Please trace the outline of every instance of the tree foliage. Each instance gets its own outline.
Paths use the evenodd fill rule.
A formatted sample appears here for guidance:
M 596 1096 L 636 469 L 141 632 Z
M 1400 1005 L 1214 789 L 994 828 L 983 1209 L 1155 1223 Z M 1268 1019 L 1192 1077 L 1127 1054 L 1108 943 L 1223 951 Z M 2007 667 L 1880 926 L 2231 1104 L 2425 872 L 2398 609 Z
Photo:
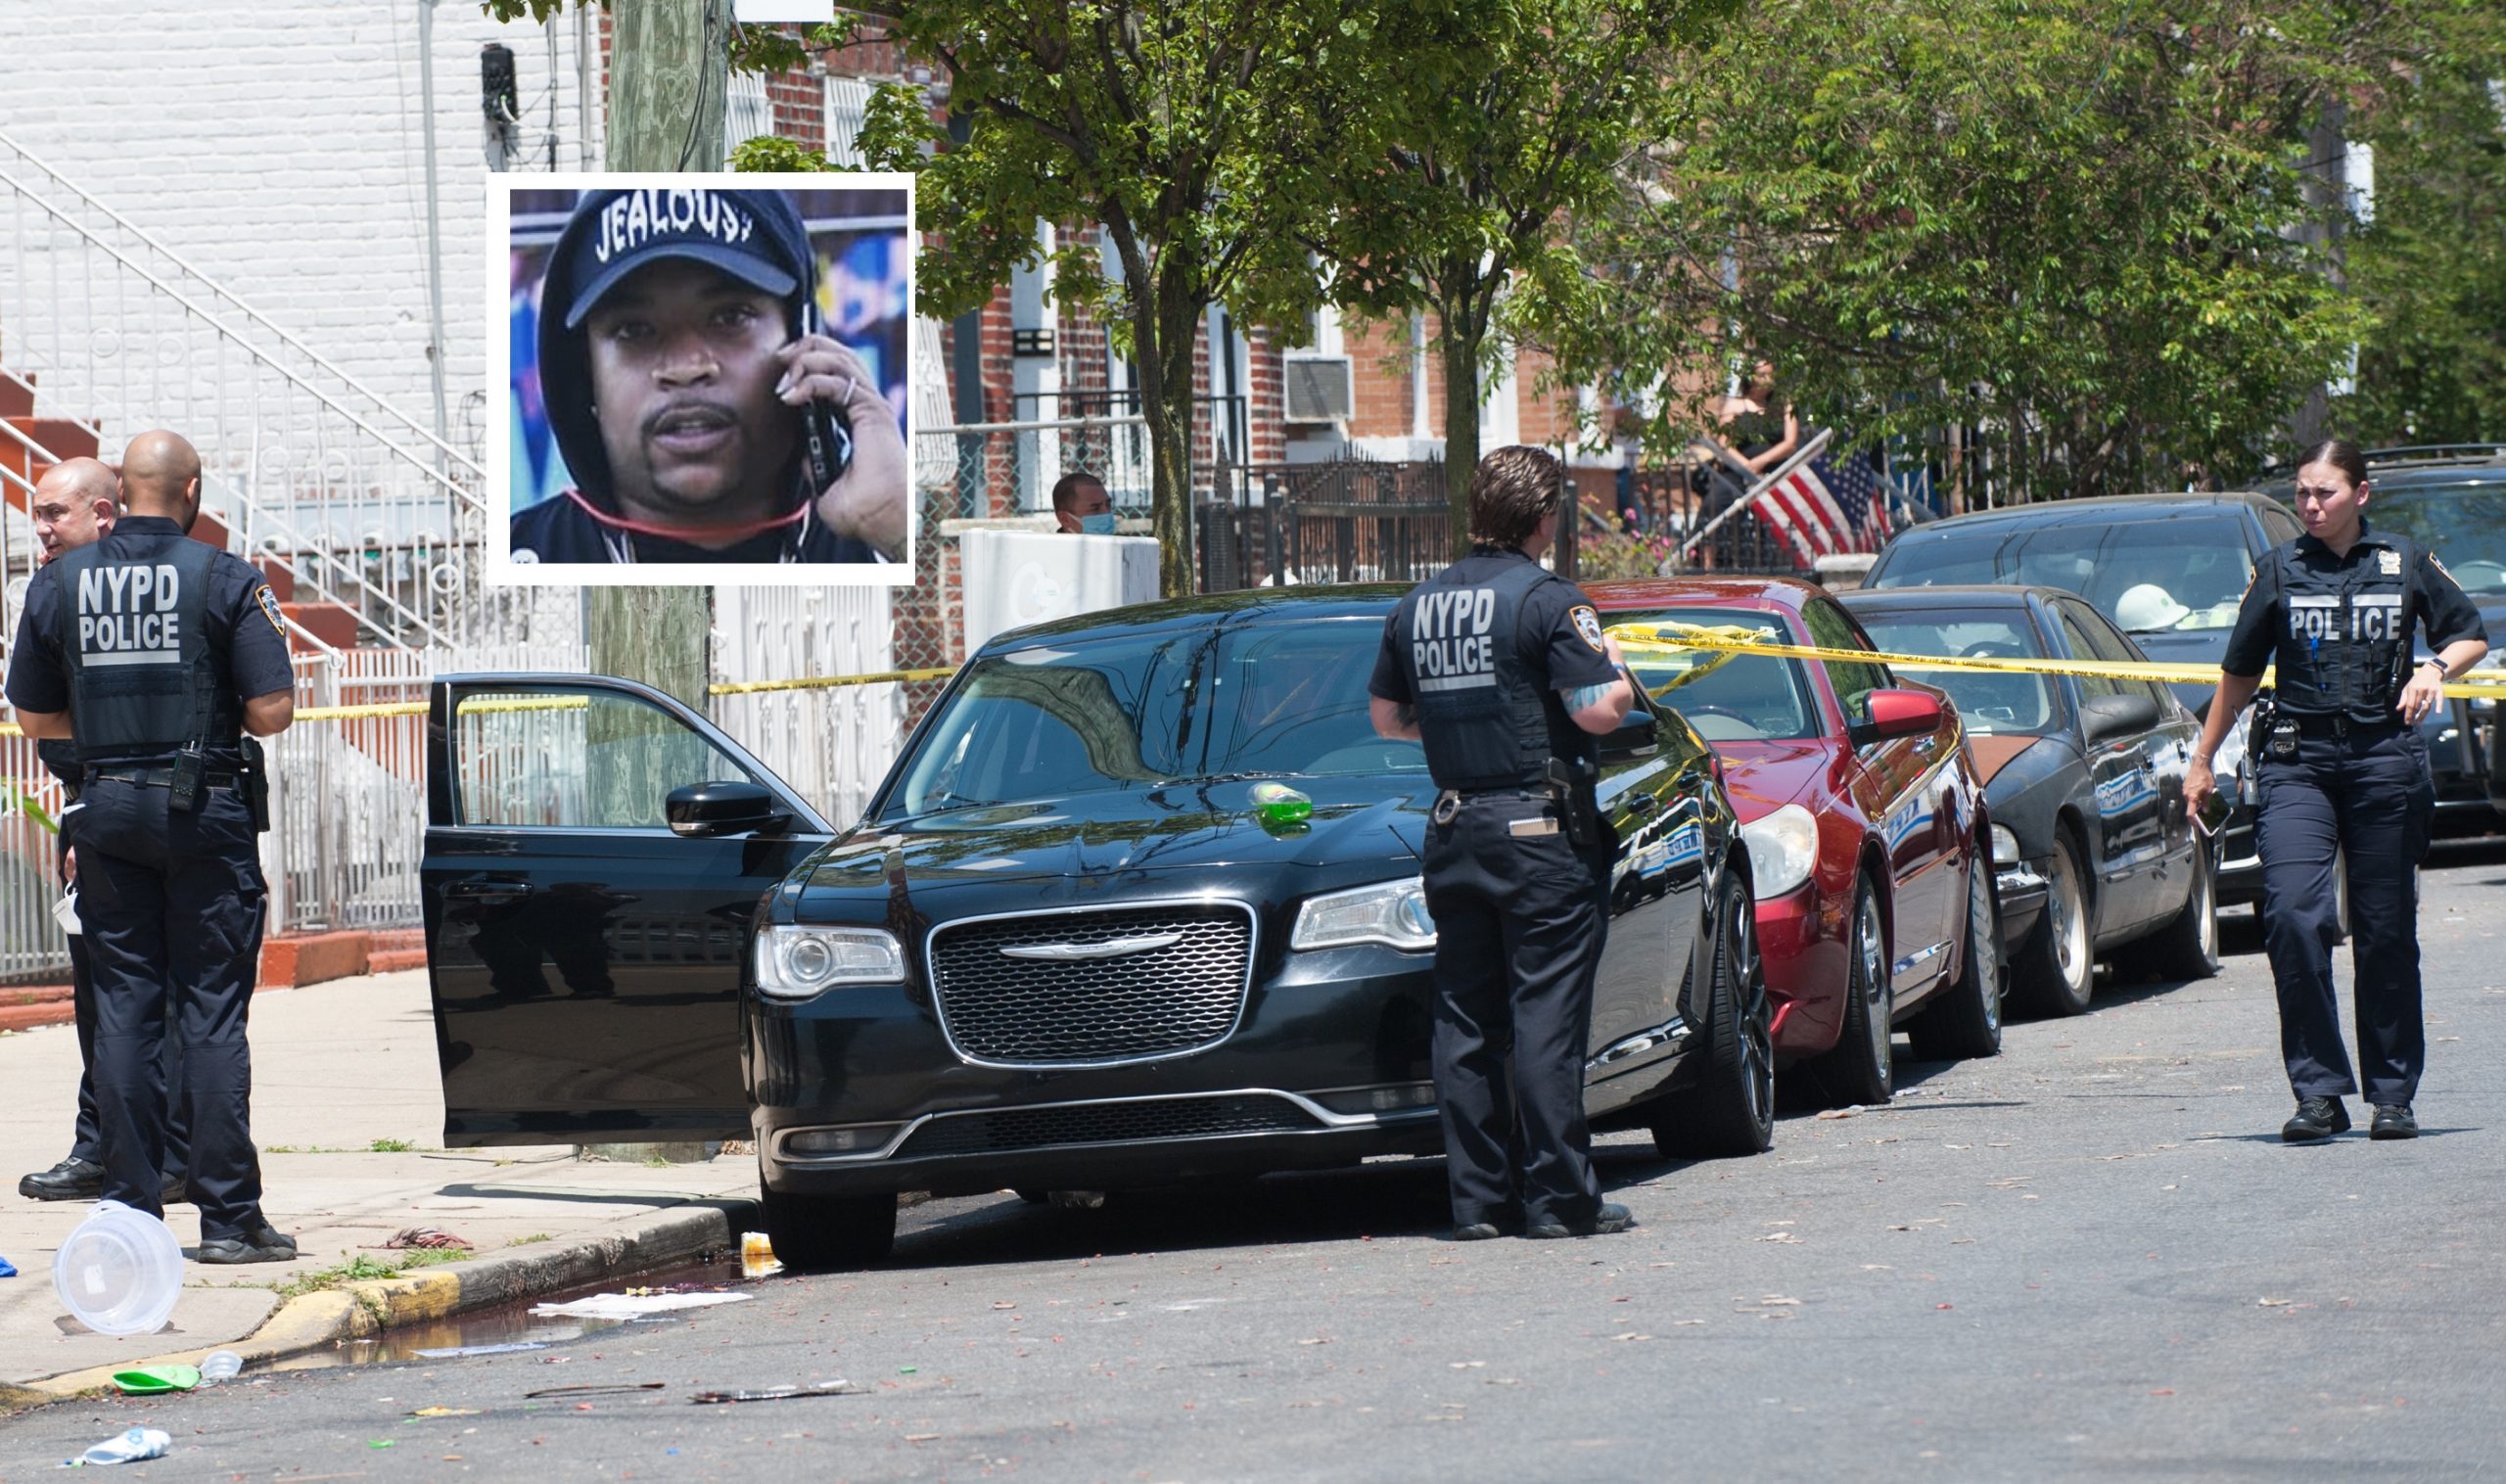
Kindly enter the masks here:
M 1747 347 L 1776 360 L 1789 395 L 1806 410 L 1875 436 L 1978 424 L 1995 430 L 2020 487 L 2040 497 L 2153 487 L 2188 473 L 2250 468 L 2256 444 L 2339 363 L 2364 323 L 2295 232 L 2304 217 L 2298 148 L 2333 76 L 2358 59 L 2343 15 L 2247 0 L 1778 0 L 1731 30 L 1663 100 L 1658 148 L 1611 209 L 1578 223 L 1588 256 L 1609 265 L 1585 292 L 1603 312 L 1544 313 L 1567 363 L 1639 381 L 1667 370 L 1709 392 Z

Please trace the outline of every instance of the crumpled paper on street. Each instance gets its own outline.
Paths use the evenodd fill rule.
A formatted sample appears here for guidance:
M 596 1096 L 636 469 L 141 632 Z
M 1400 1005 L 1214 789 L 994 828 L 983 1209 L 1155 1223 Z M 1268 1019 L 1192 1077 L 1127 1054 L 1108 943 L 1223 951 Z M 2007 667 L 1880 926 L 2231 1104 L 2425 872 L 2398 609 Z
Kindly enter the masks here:
M 592 1320 L 627 1320 L 654 1314 L 749 1300 L 752 1294 L 731 1292 L 639 1293 L 607 1293 L 561 1304 L 537 1304 L 530 1312 L 535 1316 L 563 1317 Z

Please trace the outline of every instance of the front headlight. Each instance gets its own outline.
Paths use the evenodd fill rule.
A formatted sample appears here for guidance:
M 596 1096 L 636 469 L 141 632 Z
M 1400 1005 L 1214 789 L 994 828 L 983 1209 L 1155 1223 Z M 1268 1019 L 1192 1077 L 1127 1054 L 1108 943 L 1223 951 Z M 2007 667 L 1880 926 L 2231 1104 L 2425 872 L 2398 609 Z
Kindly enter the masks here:
M 2015 833 L 2007 826 L 1995 822 L 1990 828 L 1990 846 L 1994 862 L 1998 865 L 2018 864 L 2021 859 L 2020 848 Z
M 839 986 L 899 983 L 905 979 L 905 951 L 894 935 L 877 928 L 782 925 L 767 928 L 756 938 L 755 968 L 760 995 L 777 999 L 805 999 Z
M 1434 949 L 1438 938 L 1426 904 L 1422 878 L 1414 877 L 1315 897 L 1302 904 L 1291 938 L 1291 949 L 1301 951 L 1374 942 L 1413 951 Z
M 1742 836 L 1748 850 L 1757 897 L 1762 900 L 1789 893 L 1807 881 L 1816 863 L 1818 841 L 1817 822 L 1808 811 L 1798 805 L 1787 805 L 1741 828 Z

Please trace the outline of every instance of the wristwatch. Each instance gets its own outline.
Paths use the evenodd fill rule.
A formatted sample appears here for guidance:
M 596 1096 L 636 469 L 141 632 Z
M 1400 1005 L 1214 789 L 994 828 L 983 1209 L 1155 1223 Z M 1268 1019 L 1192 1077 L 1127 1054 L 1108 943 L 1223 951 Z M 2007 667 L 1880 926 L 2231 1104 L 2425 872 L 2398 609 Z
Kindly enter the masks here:
M 2424 667 L 2433 667 L 2437 671 L 2440 681 L 2449 677 L 2449 666 L 2440 658 L 2433 656 L 2419 663 Z

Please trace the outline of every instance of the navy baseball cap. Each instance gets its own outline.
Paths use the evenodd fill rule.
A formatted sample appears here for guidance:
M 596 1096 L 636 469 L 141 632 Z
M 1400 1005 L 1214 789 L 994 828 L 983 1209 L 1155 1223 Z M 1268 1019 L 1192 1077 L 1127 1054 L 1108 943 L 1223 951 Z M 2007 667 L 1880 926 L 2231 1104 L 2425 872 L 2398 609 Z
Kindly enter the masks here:
M 672 257 L 705 263 L 774 299 L 789 299 L 811 278 L 811 250 L 805 226 L 788 197 L 780 190 L 726 190 L 688 188 L 590 191 L 580 198 L 564 235 L 565 276 L 574 289 L 561 322 L 567 330 L 577 329 L 598 301 L 637 269 Z

